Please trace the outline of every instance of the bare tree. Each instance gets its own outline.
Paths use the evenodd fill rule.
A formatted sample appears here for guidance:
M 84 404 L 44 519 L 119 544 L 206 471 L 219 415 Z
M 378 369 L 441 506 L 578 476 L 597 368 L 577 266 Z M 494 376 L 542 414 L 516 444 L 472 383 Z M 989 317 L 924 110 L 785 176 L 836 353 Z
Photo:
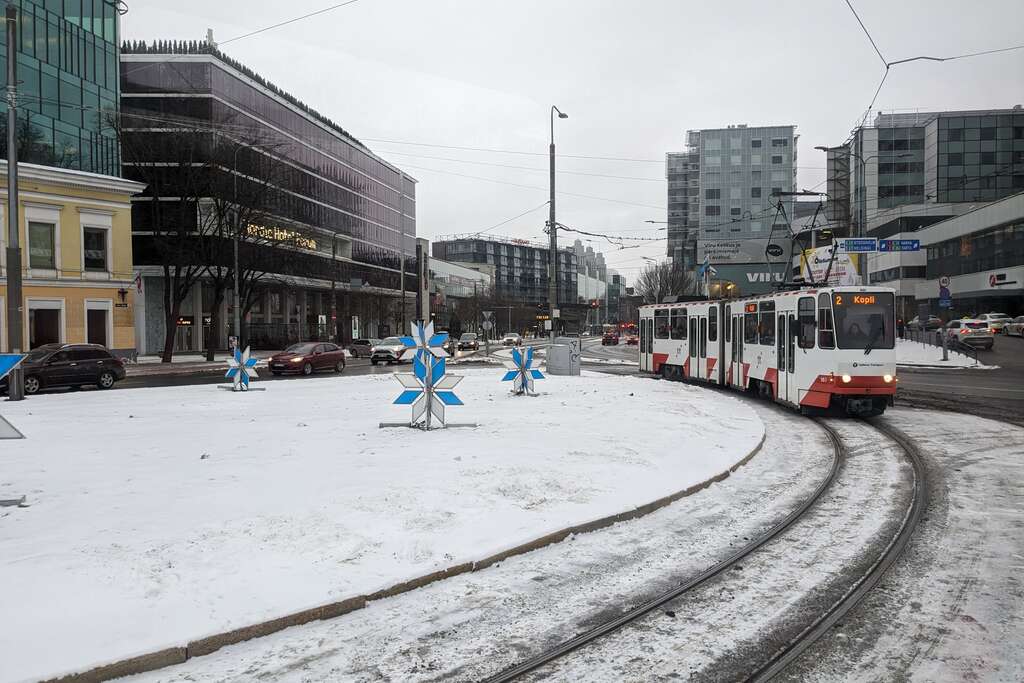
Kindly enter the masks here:
M 669 296 L 681 296 L 693 292 L 694 280 L 693 274 L 679 266 L 667 261 L 650 264 L 642 270 L 637 279 L 635 290 L 637 294 L 641 295 L 646 303 L 659 303 Z

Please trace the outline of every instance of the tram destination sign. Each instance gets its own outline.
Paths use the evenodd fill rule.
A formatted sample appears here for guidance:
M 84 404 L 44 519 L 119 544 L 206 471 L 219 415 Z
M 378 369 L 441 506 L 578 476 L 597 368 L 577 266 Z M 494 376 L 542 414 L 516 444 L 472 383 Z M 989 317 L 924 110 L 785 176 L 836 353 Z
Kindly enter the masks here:
M 883 239 L 878 241 L 878 252 L 887 252 L 920 251 L 920 240 L 914 239 L 901 239 L 887 240 Z

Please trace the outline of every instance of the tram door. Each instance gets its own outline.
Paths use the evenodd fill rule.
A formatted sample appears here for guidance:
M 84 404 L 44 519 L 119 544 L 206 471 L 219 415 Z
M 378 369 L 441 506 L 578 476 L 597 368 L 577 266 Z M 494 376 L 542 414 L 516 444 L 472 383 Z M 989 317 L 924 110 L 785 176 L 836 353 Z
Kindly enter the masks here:
M 732 381 L 732 385 L 738 387 L 743 388 L 743 369 L 744 345 L 743 340 L 744 328 L 743 326 L 744 322 L 742 308 L 740 312 L 735 314 L 732 319 L 732 336 L 733 340 L 731 357 Z
M 788 383 L 789 377 L 786 371 L 788 355 L 787 353 L 788 349 L 787 341 L 788 339 L 787 318 L 785 313 L 780 313 L 777 318 L 776 342 L 777 346 L 777 361 L 778 365 L 776 395 L 775 399 L 784 400 L 788 400 Z
M 700 378 L 699 357 L 698 322 L 700 316 L 694 315 L 696 309 L 690 309 L 690 314 L 688 320 L 688 358 L 689 378 Z
M 799 404 L 798 385 L 795 374 L 796 368 L 796 342 L 799 335 L 799 329 L 797 317 L 790 313 L 788 316 L 788 326 L 786 340 L 787 352 L 786 375 L 786 393 L 784 394 L 789 402 L 795 404 Z
M 650 346 L 651 335 L 653 320 L 649 318 L 641 318 L 639 322 L 639 353 L 640 371 L 651 372 L 652 358 Z

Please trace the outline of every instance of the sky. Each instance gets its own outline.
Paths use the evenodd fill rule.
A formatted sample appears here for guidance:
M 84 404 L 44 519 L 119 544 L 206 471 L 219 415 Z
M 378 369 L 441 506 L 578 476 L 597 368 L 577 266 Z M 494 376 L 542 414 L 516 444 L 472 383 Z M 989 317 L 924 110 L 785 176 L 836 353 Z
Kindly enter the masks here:
M 288 3 L 210 0 L 129 0 L 121 34 L 126 40 L 202 39 L 210 28 L 223 51 L 335 121 L 385 159 L 417 178 L 417 234 L 428 239 L 492 229 L 489 234 L 543 241 L 548 181 L 549 114 L 553 103 L 570 116 L 555 123 L 557 154 L 557 221 L 588 232 L 650 238 L 625 249 L 599 238 L 585 243 L 604 253 L 608 264 L 631 280 L 650 258 L 665 258 L 664 227 L 646 221 L 666 221 L 665 152 L 682 150 L 687 130 L 741 124 L 798 126 L 798 187 L 811 188 L 825 179 L 825 157 L 814 146 L 842 144 L 867 108 L 886 68 L 844 0 L 514 0 L 360 0 L 323 14 L 233 41 L 243 34 L 338 4 L 342 0 L 293 0 Z M 887 62 L 922 55 L 943 57 L 1024 44 L 1024 4 L 1018 0 L 981 0 L 971 3 L 936 0 L 850 0 Z M 873 110 L 896 111 L 1002 108 L 1024 103 L 1024 49 L 946 62 L 920 61 L 891 67 Z M 579 237 L 560 231 L 560 245 Z

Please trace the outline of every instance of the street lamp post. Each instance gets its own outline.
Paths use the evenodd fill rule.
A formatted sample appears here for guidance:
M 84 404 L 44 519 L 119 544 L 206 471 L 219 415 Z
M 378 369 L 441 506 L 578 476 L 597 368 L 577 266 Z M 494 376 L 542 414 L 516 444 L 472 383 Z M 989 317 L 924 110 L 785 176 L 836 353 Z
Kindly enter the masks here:
M 550 122 L 551 134 L 549 152 L 549 164 L 550 168 L 549 179 L 550 194 L 549 199 L 549 219 L 548 224 L 550 241 L 549 246 L 550 251 L 549 300 L 551 327 L 551 342 L 553 346 L 556 333 L 555 311 L 558 305 L 558 295 L 557 291 L 558 281 L 557 236 L 555 193 L 555 154 L 554 131 L 554 120 L 556 111 L 559 119 L 567 119 L 568 115 L 560 111 L 556 106 L 552 105 L 550 112 Z

